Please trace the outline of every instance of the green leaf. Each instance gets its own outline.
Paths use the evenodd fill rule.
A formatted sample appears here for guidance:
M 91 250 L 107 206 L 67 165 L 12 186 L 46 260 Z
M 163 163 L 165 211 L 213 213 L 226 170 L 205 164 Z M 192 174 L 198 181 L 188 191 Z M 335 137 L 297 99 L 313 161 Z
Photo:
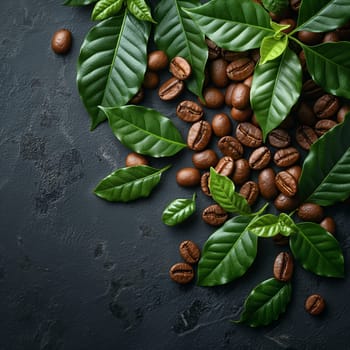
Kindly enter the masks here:
M 166 52 L 170 60 L 176 56 L 180 56 L 186 59 L 190 64 L 192 68 L 192 73 L 186 84 L 189 90 L 202 99 L 203 99 L 202 92 L 205 76 L 204 72 L 208 54 L 208 49 L 206 44 L 204 35 L 199 29 L 192 19 L 185 13 L 184 8 L 190 8 L 199 5 L 199 0 L 161 0 L 156 7 L 154 14 L 155 18 L 158 23 L 155 28 L 154 40 L 158 48 Z
M 141 106 L 128 105 L 123 107 L 107 108 L 101 107 L 101 109 L 108 117 L 110 126 L 115 136 L 127 147 L 137 153 L 154 157 L 162 157 L 174 155 L 187 146 L 183 141 L 181 135 L 171 120 L 155 110 Z
M 146 0 L 127 0 L 127 7 L 129 10 L 134 16 L 140 20 L 145 21 L 149 21 L 155 23 L 156 23 L 152 17 L 150 8 L 149 7 L 145 1 Z
M 284 10 L 288 8 L 289 2 L 288 0 L 262 0 L 263 6 L 270 12 L 277 14 L 281 13 Z
M 307 67 L 310 74 L 314 81 L 326 91 L 333 95 L 340 96 L 347 98 L 350 98 L 350 61 L 349 57 L 350 47 L 350 42 L 330 42 L 311 47 L 303 44 L 301 44 L 305 54 Z
M 244 304 L 244 309 L 241 315 L 240 320 L 236 322 L 249 325 L 251 327 L 265 326 L 278 319 L 280 315 L 284 312 L 291 298 L 292 289 L 290 281 L 287 283 L 279 281 L 273 278 L 271 278 L 262 282 L 253 289 L 247 298 Z
M 279 125 L 287 116 L 298 99 L 300 95 L 302 84 L 302 69 L 298 57 L 291 49 L 287 48 L 281 56 L 274 60 L 268 62 L 263 65 L 256 65 L 250 96 L 251 100 L 251 104 L 263 133 L 265 140 L 268 133 Z
M 105 120 L 105 116 L 103 112 L 97 108 L 100 104 L 105 107 L 121 106 L 127 103 L 137 92 L 142 84 L 147 63 L 147 45 L 150 32 L 150 24 L 144 21 L 140 22 L 127 11 L 118 16 L 110 18 L 101 22 L 91 29 L 87 35 L 82 45 L 78 62 L 77 73 L 77 82 L 80 95 L 85 106 L 90 115 L 92 122 L 92 130 L 101 122 Z
M 294 31 L 304 30 L 314 32 L 327 32 L 337 28 L 348 22 L 350 19 L 350 0 L 305 0 L 301 2 L 298 17 L 298 26 Z
M 248 227 L 248 230 L 258 236 L 267 238 L 268 237 L 272 237 L 280 233 L 280 226 L 278 218 L 278 216 L 271 214 L 265 214 L 265 215 L 258 217 L 256 220 L 252 221 Z
M 235 187 L 233 182 L 226 176 L 221 175 L 216 172 L 214 168 L 211 168 L 210 171 L 209 184 L 210 192 L 213 198 L 225 211 L 235 213 L 242 214 L 242 215 L 251 213 L 251 209 L 246 199 L 235 191 Z
M 286 50 L 288 42 L 288 37 L 284 34 L 280 39 L 276 39 L 275 36 L 269 36 L 264 38 L 261 45 L 260 52 L 260 59 L 259 64 L 263 64 L 267 62 L 275 59 L 279 57 Z
M 96 21 L 97 20 L 103 20 L 109 17 L 111 17 L 115 15 L 119 12 L 122 7 L 124 0 L 99 0 L 96 4 L 93 10 L 91 18 Z
M 202 256 L 198 265 L 198 284 L 202 286 L 212 286 L 225 284 L 243 275 L 248 269 L 254 261 L 257 253 L 258 237 L 247 230 L 247 226 L 254 217 L 252 216 L 236 216 L 228 221 L 221 227 L 211 235 L 205 244 L 202 252 Z
M 71 6 L 82 6 L 91 4 L 96 2 L 99 0 L 66 0 L 64 3 L 64 5 Z
M 294 222 L 290 216 L 284 213 L 280 213 L 279 216 L 280 233 L 285 236 L 290 236 L 291 234 L 295 234 L 298 230 Z
M 275 35 L 273 36 L 276 36 L 276 34 L 280 34 L 281 35 L 285 33 L 280 33 L 284 30 L 290 27 L 290 24 L 281 24 L 274 22 L 271 20 L 270 19 L 270 24 L 272 29 L 275 31 Z
M 303 268 L 321 276 L 332 277 L 344 277 L 344 259 L 339 244 L 335 238 L 318 224 L 309 222 L 305 222 L 296 224 L 298 230 L 297 234 L 291 236 L 290 241 L 290 247 L 294 257 L 299 261 Z
M 143 197 L 148 197 L 154 188 L 160 181 L 162 173 L 167 170 L 170 166 L 165 167 L 161 169 L 157 169 L 146 165 L 141 165 L 137 166 L 127 167 L 118 169 L 102 180 L 95 189 L 94 192 L 99 197 L 112 202 L 128 202 Z
M 173 226 L 178 224 L 184 221 L 194 213 L 196 209 L 195 199 L 196 197 L 195 193 L 191 199 L 177 199 L 171 202 L 164 210 L 162 215 L 162 219 L 163 223 L 169 226 Z
M 325 206 L 331 205 L 339 201 L 343 201 L 350 196 L 350 114 L 348 114 L 343 123 L 336 126 L 316 141 L 312 146 L 303 164 L 301 176 L 299 182 L 299 195 L 303 202 L 310 202 Z
M 264 37 L 275 34 L 273 30 L 270 26 L 270 18 L 267 12 L 259 5 L 250 0 L 213 0 L 201 6 L 187 11 L 196 22 L 204 34 L 217 44 L 218 46 L 228 50 L 239 51 L 244 51 L 259 47 Z

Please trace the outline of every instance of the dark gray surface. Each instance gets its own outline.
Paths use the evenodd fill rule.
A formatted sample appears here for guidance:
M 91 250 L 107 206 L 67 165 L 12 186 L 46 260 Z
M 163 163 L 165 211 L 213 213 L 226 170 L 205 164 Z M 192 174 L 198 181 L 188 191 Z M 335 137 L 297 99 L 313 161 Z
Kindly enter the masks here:
M 178 286 L 168 278 L 168 268 L 180 260 L 177 248 L 182 239 L 192 239 L 201 246 L 214 230 L 201 221 L 199 212 L 211 202 L 198 191 L 198 212 L 188 223 L 175 228 L 169 228 L 161 223 L 161 214 L 165 205 L 175 198 L 192 196 L 193 190 L 177 187 L 174 174 L 180 168 L 191 164 L 191 152 L 185 151 L 171 159 L 152 161 L 153 166 L 173 164 L 150 198 L 127 204 L 110 204 L 95 197 L 91 192 L 99 180 L 118 167 L 123 167 L 127 151 L 112 135 L 106 123 L 89 132 L 90 120 L 79 98 L 75 83 L 76 63 L 81 43 L 92 23 L 89 19 L 91 8 L 71 8 L 62 6 L 60 0 L 1 0 L 0 7 L 2 18 L 0 25 L 0 106 L 1 111 L 0 142 L 1 147 L 0 208 L 1 229 L 0 246 L 0 350 L 36 349 L 153 349 L 331 349 L 349 349 L 349 301 L 350 279 L 338 280 L 316 277 L 297 266 L 293 280 L 293 297 L 287 311 L 278 322 L 259 330 L 230 324 L 229 320 L 238 318 L 245 297 L 256 284 L 271 276 L 274 257 L 281 250 L 269 240 L 260 240 L 258 258 L 246 276 L 226 286 L 215 288 L 202 288 L 194 285 Z M 346 271 L 349 265 L 349 207 L 339 206 L 326 210 L 335 217 L 338 227 L 337 235 L 345 255 Z M 67 56 L 57 56 L 50 50 L 50 40 L 53 33 L 62 26 L 70 29 L 74 37 L 74 47 Z M 308 293 L 321 293 L 327 301 L 327 311 L 320 317 L 311 317 L 302 308 Z M 154 95 L 148 95 L 145 105 L 158 109 L 173 119 L 185 138 L 187 126 L 175 117 L 175 103 L 163 103 Z M 206 117 L 209 121 L 214 111 L 206 111 Z

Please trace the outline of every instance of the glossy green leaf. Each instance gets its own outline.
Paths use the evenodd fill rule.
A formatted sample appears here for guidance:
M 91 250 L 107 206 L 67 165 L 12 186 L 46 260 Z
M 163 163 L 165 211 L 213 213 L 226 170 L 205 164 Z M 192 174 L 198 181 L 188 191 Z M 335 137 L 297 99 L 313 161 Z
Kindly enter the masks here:
M 64 3 L 64 5 L 71 6 L 83 6 L 91 4 L 96 2 L 99 0 L 66 0 Z
M 140 20 L 147 21 L 149 21 L 155 23 L 155 22 L 152 17 L 150 8 L 149 7 L 145 0 L 127 0 L 127 6 L 129 10 L 134 16 Z
M 316 203 L 322 206 L 327 206 L 344 200 L 350 196 L 350 114 L 348 114 L 343 123 L 336 126 L 326 133 L 313 144 L 303 164 L 301 177 L 299 181 L 299 194 L 303 202 L 309 202 Z
M 233 182 L 226 176 L 221 175 L 216 172 L 214 168 L 211 168 L 210 171 L 209 184 L 210 192 L 213 198 L 225 211 L 233 213 L 243 214 L 250 214 L 251 210 L 250 206 L 245 198 L 235 191 L 235 187 Z
M 128 105 L 122 107 L 108 108 L 100 107 L 108 118 L 110 126 L 115 136 L 127 147 L 137 153 L 154 157 L 162 157 L 174 155 L 187 146 L 184 142 L 181 135 L 171 120 L 155 110 L 141 106 Z
M 270 26 L 270 18 L 267 12 L 259 5 L 250 0 L 213 0 L 201 6 L 187 11 L 196 22 L 204 34 L 221 47 L 228 50 L 239 51 L 244 51 L 259 47 L 262 41 L 265 36 L 274 35 L 274 31 Z
M 196 209 L 196 205 L 195 200 L 196 196 L 195 193 L 191 199 L 177 199 L 171 202 L 164 210 L 162 215 L 162 219 L 163 223 L 169 226 L 173 226 L 178 224 L 184 221 L 194 213 Z
M 307 68 L 314 81 L 326 91 L 334 95 L 350 98 L 350 62 L 349 58 L 350 46 L 350 42 L 328 42 L 330 43 L 325 43 L 315 46 L 309 46 L 302 44 L 306 59 Z
M 278 319 L 282 313 L 284 313 L 291 299 L 292 289 L 290 281 L 287 283 L 279 281 L 273 278 L 271 278 L 262 282 L 253 289 L 247 298 L 244 304 L 244 308 L 239 321 L 236 322 L 249 325 L 251 327 L 265 326 Z
M 302 84 L 302 69 L 298 57 L 291 49 L 287 48 L 281 56 L 274 60 L 268 62 L 262 65 L 257 65 L 255 69 L 250 96 L 251 100 L 251 104 L 259 124 L 263 131 L 264 140 L 269 132 L 278 126 L 287 116 L 298 99 L 300 95 Z
M 155 28 L 154 37 L 155 42 L 158 48 L 166 52 L 170 60 L 176 56 L 184 57 L 190 64 L 192 68 L 192 74 L 190 78 L 186 80 L 186 84 L 189 90 L 202 99 L 202 90 L 205 77 L 204 71 L 208 55 L 208 49 L 206 44 L 204 35 L 195 23 L 184 10 L 199 5 L 199 0 L 161 0 L 155 9 L 154 16 L 158 23 Z
M 280 227 L 279 223 L 278 216 L 271 214 L 266 214 L 257 218 L 256 220 L 252 221 L 248 227 L 249 231 L 260 237 L 272 237 L 280 233 Z
M 271 19 L 270 23 L 271 27 L 275 32 L 275 35 L 273 36 L 276 36 L 276 34 L 281 35 L 283 35 L 282 31 L 290 27 L 290 24 L 281 24 L 274 22 Z
M 210 236 L 204 246 L 201 258 L 198 265 L 198 284 L 202 286 L 212 286 L 225 284 L 232 281 L 241 276 L 245 273 L 254 261 L 257 253 L 258 237 L 247 230 L 247 226 L 254 217 L 252 216 L 236 216 L 228 221 Z
M 127 167 L 118 169 L 102 180 L 95 189 L 94 192 L 99 197 L 112 202 L 128 202 L 143 197 L 148 197 L 154 188 L 160 181 L 162 173 L 167 170 L 170 166 L 165 167 L 161 169 L 157 169 L 146 165 Z
M 280 213 L 279 215 L 279 219 L 280 233 L 285 236 L 291 236 L 289 235 L 294 234 L 299 231 L 298 230 L 294 222 L 290 216 L 284 213 Z
M 287 0 L 262 0 L 262 3 L 265 8 L 270 12 L 277 14 L 281 13 L 283 10 L 287 9 L 289 5 L 289 1 Z
M 115 15 L 121 10 L 124 0 L 99 0 L 96 4 L 94 8 L 91 16 L 92 20 L 103 20 L 107 18 L 111 17 Z
M 350 0 L 305 0 L 301 2 L 298 17 L 298 24 L 297 31 L 304 30 L 314 32 L 327 32 L 337 28 L 348 22 L 350 19 Z
M 344 277 L 344 260 L 338 241 L 329 233 L 318 224 L 309 222 L 303 222 L 296 225 L 298 229 L 297 234 L 291 236 L 290 241 L 290 247 L 294 257 L 303 267 L 303 268 L 321 276 L 332 277 Z
M 77 82 L 80 95 L 85 106 L 90 115 L 92 122 L 92 129 L 105 119 L 105 114 L 98 108 L 99 104 L 105 107 L 120 106 L 125 105 L 137 92 L 143 81 L 147 63 L 147 46 L 150 30 L 150 23 L 143 21 L 139 21 L 127 11 L 122 14 L 108 19 L 101 22 L 91 29 L 87 35 L 82 45 L 78 62 L 77 73 Z
M 287 47 L 288 42 L 288 38 L 285 34 L 281 38 L 277 39 L 273 36 L 269 36 L 264 38 L 261 45 L 260 52 L 260 57 L 259 64 L 263 64 L 267 62 L 275 59 L 279 57 L 284 52 Z

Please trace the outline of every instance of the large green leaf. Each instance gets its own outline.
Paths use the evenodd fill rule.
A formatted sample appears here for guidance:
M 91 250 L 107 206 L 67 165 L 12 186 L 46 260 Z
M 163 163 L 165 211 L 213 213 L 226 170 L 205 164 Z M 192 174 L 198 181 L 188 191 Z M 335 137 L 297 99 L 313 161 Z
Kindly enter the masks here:
M 124 0 L 99 0 L 96 4 L 94 8 L 91 16 L 92 20 L 103 20 L 109 17 L 111 17 L 115 15 L 119 12 L 122 7 Z
M 316 84 L 322 86 L 324 90 L 334 95 L 350 98 L 350 61 L 349 57 L 350 47 L 350 42 L 328 42 L 330 43 L 325 43 L 315 46 L 309 46 L 302 44 L 303 49 L 305 54 L 307 67 L 309 72 Z
M 283 11 L 288 8 L 289 2 L 288 0 L 262 0 L 262 3 L 265 8 L 270 12 L 277 14 L 281 13 Z
M 282 55 L 277 58 L 262 65 L 257 65 L 255 69 L 250 96 L 251 100 L 251 104 L 263 133 L 265 140 L 268 133 L 279 125 L 287 116 L 291 109 L 298 99 L 300 95 L 302 84 L 302 69 L 298 57 L 291 49 L 287 48 Z
M 301 176 L 299 182 L 299 195 L 302 201 L 316 203 L 323 206 L 331 205 L 339 201 L 343 201 L 350 196 L 350 114 L 348 114 L 343 123 L 336 126 L 321 137 L 313 144 L 303 164 Z
M 139 21 L 126 10 L 124 13 L 118 16 L 110 18 L 100 23 L 91 29 L 87 35 L 82 45 L 78 63 L 77 74 L 77 82 L 80 95 L 85 106 L 90 115 L 92 122 L 92 129 L 105 119 L 105 114 L 97 108 L 100 105 L 108 107 L 125 105 L 137 92 L 143 81 L 145 71 L 147 62 L 147 45 L 150 32 L 150 23 L 143 21 Z
M 161 0 L 157 6 L 154 13 L 155 18 L 158 23 L 155 28 L 154 39 L 158 48 L 166 52 L 170 60 L 176 56 L 184 57 L 190 64 L 192 68 L 192 75 L 186 83 L 189 90 L 202 99 L 202 90 L 205 77 L 204 71 L 208 55 L 208 49 L 206 44 L 204 35 L 199 29 L 193 20 L 184 12 L 183 8 L 189 8 L 200 5 L 198 0 Z
M 287 306 L 291 299 L 292 289 L 290 281 L 287 283 L 279 281 L 273 278 L 271 278 L 262 282 L 253 289 L 247 298 L 244 304 L 244 309 L 241 315 L 240 320 L 236 322 L 249 325 L 251 327 L 265 326 L 278 319 L 281 313 L 285 312 Z
M 265 36 L 274 35 L 274 31 L 270 26 L 270 18 L 267 12 L 259 5 L 250 0 L 213 0 L 201 6 L 187 11 L 197 23 L 204 34 L 221 47 L 228 50 L 239 51 L 244 51 L 259 47 L 262 41 Z
M 196 208 L 195 200 L 196 196 L 194 193 L 192 199 L 188 199 L 184 198 L 174 200 L 165 208 L 162 214 L 162 222 L 169 226 L 173 226 L 178 224 L 184 221 L 194 213 Z
M 145 0 L 127 0 L 127 6 L 129 10 L 134 16 L 140 20 L 150 21 L 151 22 L 155 23 L 155 22 L 152 17 L 151 12 L 151 11 Z
M 183 141 L 181 135 L 171 120 L 155 110 L 141 106 L 128 105 L 121 107 L 108 108 L 100 107 L 108 118 L 110 126 L 114 134 L 124 145 L 137 153 L 154 157 L 162 157 L 174 155 L 187 146 Z
M 64 3 L 64 5 L 71 6 L 82 6 L 91 4 L 96 2 L 99 0 L 66 0 Z
M 297 234 L 291 235 L 290 241 L 290 247 L 293 255 L 305 269 L 321 276 L 332 277 L 344 277 L 344 260 L 338 241 L 329 233 L 318 224 L 309 222 L 304 222 L 296 225 L 298 229 Z
M 350 19 L 350 0 L 305 0 L 301 2 L 298 17 L 298 24 L 297 31 L 304 30 L 314 32 L 327 32 L 337 28 L 348 22 Z
M 99 197 L 112 202 L 128 202 L 143 197 L 148 197 L 154 188 L 160 181 L 162 173 L 167 170 L 169 166 L 159 169 L 154 168 L 146 165 L 139 165 L 141 166 L 136 166 L 121 168 L 112 173 L 102 180 L 95 189 L 94 192 Z
M 257 253 L 257 249 L 258 237 L 246 230 L 247 226 L 254 217 L 252 216 L 236 216 L 228 221 L 221 227 L 211 235 L 205 244 L 202 252 L 202 256 L 199 262 L 198 269 L 198 284 L 202 286 L 212 286 L 225 284 L 243 275 L 248 269 L 254 261 Z

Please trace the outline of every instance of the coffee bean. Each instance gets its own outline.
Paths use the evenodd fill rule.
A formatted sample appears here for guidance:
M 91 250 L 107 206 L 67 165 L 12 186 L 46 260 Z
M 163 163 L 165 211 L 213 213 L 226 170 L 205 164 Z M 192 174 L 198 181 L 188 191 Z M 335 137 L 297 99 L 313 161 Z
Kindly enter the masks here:
M 284 148 L 277 151 L 274 155 L 273 159 L 275 164 L 279 167 L 288 167 L 294 164 L 298 161 L 300 157 L 300 153 L 299 152 L 296 148 L 292 147 L 287 147 L 289 148 Z
M 125 165 L 128 167 L 133 166 L 144 165 L 148 165 L 148 160 L 143 156 L 137 153 L 133 152 L 130 152 L 126 157 L 125 161 Z
M 51 47 L 53 51 L 57 54 L 66 54 L 71 49 L 72 41 L 72 35 L 70 31 L 66 29 L 61 29 L 57 31 L 56 31 L 53 36 L 51 40 Z
M 261 146 L 253 151 L 250 156 L 248 161 L 249 163 L 250 168 L 254 170 L 260 170 L 265 168 L 269 163 L 271 159 L 271 153 L 269 149 L 265 146 Z
M 312 107 L 310 106 L 305 102 L 301 102 L 297 110 L 297 117 L 300 124 L 302 124 L 307 125 L 312 127 L 313 126 L 316 124 L 317 119 Z
M 263 140 L 261 131 L 259 128 L 248 122 L 239 123 L 236 129 L 236 136 L 239 141 L 244 145 L 249 147 L 256 148 L 262 145 Z
M 320 205 L 312 203 L 303 203 L 298 209 L 297 214 L 299 218 L 305 221 L 317 222 L 317 223 L 321 222 L 324 217 L 324 211 L 322 207 Z
M 279 126 L 279 128 L 287 130 L 294 128 L 295 124 L 294 116 L 291 114 L 289 114 L 282 122 Z
M 246 182 L 249 178 L 250 174 L 250 169 L 249 164 L 247 160 L 243 158 L 239 158 L 241 159 L 236 160 L 234 170 L 232 175 L 232 179 L 235 185 L 241 185 Z
M 219 114 L 215 114 L 213 118 L 211 123 L 212 129 L 215 135 L 219 137 L 222 137 L 228 135 L 232 132 L 232 125 L 229 117 L 224 113 L 217 113 Z
M 215 168 L 216 172 L 224 176 L 229 176 L 233 173 L 234 167 L 234 159 L 228 156 L 224 156 L 224 157 L 220 159 Z
M 250 54 L 246 51 L 236 52 L 238 51 L 232 51 L 224 49 L 223 48 L 221 54 L 223 58 L 227 61 L 231 62 L 238 59 L 246 57 L 250 56 L 248 55 Z
M 271 168 L 266 168 L 259 173 L 258 177 L 258 181 L 259 191 L 262 197 L 268 200 L 270 200 L 274 198 L 278 195 L 278 190 L 275 183 L 275 171 Z
M 301 166 L 297 165 L 295 165 L 290 167 L 285 170 L 287 172 L 294 177 L 297 182 L 298 182 L 301 175 L 302 170 Z
M 325 302 L 322 296 L 317 294 L 313 294 L 308 297 L 305 302 L 305 310 L 312 315 L 318 315 L 322 313 L 325 308 Z
M 336 230 L 336 225 L 334 219 L 331 217 L 326 217 L 320 222 L 320 226 L 333 235 L 335 234 Z
M 221 48 L 216 45 L 216 43 L 211 40 L 207 38 L 205 39 L 208 49 L 208 59 L 211 61 L 220 57 L 221 53 Z
M 141 103 L 143 101 L 144 97 L 144 89 L 141 87 L 134 97 L 129 101 L 129 104 L 136 104 L 134 105 Z
M 307 69 L 306 62 L 306 58 L 304 50 L 301 50 L 298 55 L 299 60 L 302 68 L 303 73 L 306 73 Z
M 288 25 L 290 26 L 286 29 L 282 30 L 283 33 L 288 34 L 293 31 L 296 27 L 296 21 L 292 18 L 284 18 L 279 21 L 279 24 L 284 25 Z
M 194 279 L 194 271 L 192 266 L 187 263 L 175 263 L 170 269 L 169 274 L 171 279 L 176 282 L 180 284 L 186 284 L 190 282 Z
M 238 109 L 243 110 L 249 107 L 250 103 L 250 87 L 242 83 L 238 83 L 234 88 L 232 92 L 232 105 L 233 107 Z
M 239 58 L 232 61 L 227 67 L 226 72 L 229 79 L 236 81 L 242 81 L 249 77 L 249 76 L 253 74 L 255 66 L 255 62 L 251 59 L 248 57 L 242 57 L 244 58 Z
M 158 94 L 159 94 L 160 99 L 165 101 L 172 100 L 179 96 L 182 92 L 184 89 L 184 82 L 174 77 L 172 77 L 166 81 L 160 86 Z
M 210 149 L 207 149 L 200 152 L 197 152 L 192 155 L 192 161 L 195 167 L 199 169 L 207 169 L 211 167 L 215 167 L 218 163 L 219 159 L 217 155 L 214 150 Z
M 274 129 L 269 133 L 268 138 L 270 145 L 276 148 L 284 148 L 289 146 L 291 142 L 291 138 L 287 131 L 282 129 Z
M 198 151 L 204 150 L 210 141 L 212 135 L 212 131 L 211 126 L 207 121 L 201 120 L 200 121 L 193 123 L 188 132 L 187 140 L 187 144 L 189 148 L 193 150 Z
M 241 158 L 242 158 L 244 150 L 242 145 L 238 140 L 238 139 L 232 136 L 224 136 L 218 140 L 218 147 L 222 154 L 226 156 L 232 157 L 235 160 Z
M 331 31 L 333 32 L 329 32 L 325 34 L 322 41 L 323 43 L 330 42 L 336 42 L 340 41 L 340 37 L 338 33 L 335 31 Z
M 279 246 L 284 246 L 289 244 L 289 237 L 287 237 L 281 234 L 276 234 L 278 235 L 273 236 L 273 238 L 272 238 L 274 243 Z
M 244 183 L 241 188 L 239 192 L 247 201 L 250 206 L 252 206 L 256 201 L 259 195 L 259 188 L 257 184 L 253 181 L 249 181 L 245 183 Z
M 176 176 L 176 182 L 181 186 L 186 187 L 190 187 L 198 185 L 200 182 L 201 175 L 198 169 L 196 168 L 189 167 L 185 167 L 177 171 Z
M 329 118 L 335 115 L 338 111 L 340 107 L 339 99 L 335 96 L 328 94 L 326 94 L 317 99 L 315 103 L 313 108 L 314 112 L 318 118 L 323 119 Z
M 296 195 L 298 187 L 298 184 L 296 180 L 291 174 L 286 171 L 282 171 L 276 174 L 275 181 L 276 185 L 280 192 L 281 192 L 287 196 L 292 197 Z
M 336 30 L 337 33 L 340 39 L 340 40 L 345 41 L 349 41 L 350 39 L 350 28 L 348 23 L 343 26 L 337 29 Z
M 228 64 L 226 60 L 222 58 L 218 58 L 210 62 L 209 67 L 209 75 L 212 83 L 216 86 L 220 88 L 223 88 L 227 86 L 229 82 L 229 80 L 226 74 L 226 69 Z
M 303 30 L 302 31 L 298 31 L 297 35 L 299 40 L 304 43 L 308 45 L 315 45 L 321 43 L 323 39 L 323 33 L 316 32 L 312 32 Z
M 178 104 L 176 111 L 177 116 L 182 120 L 188 122 L 193 122 L 191 123 L 198 121 L 202 118 L 204 113 L 202 107 L 193 101 L 185 100 Z
M 204 209 L 202 213 L 202 217 L 203 221 L 212 226 L 220 226 L 228 219 L 228 215 L 226 211 L 220 206 L 217 204 L 213 204 Z
M 302 125 L 297 128 L 296 133 L 296 139 L 298 144 L 305 150 L 309 150 L 312 144 L 317 141 L 318 137 L 315 131 L 310 127 L 306 125 Z
M 249 107 L 243 110 L 238 109 L 234 107 L 233 106 L 230 113 L 232 117 L 232 118 L 238 122 L 248 122 L 251 117 L 253 112 L 251 108 Z
M 155 71 L 159 71 L 165 69 L 168 65 L 169 63 L 168 58 L 165 52 L 161 50 L 157 50 L 153 51 L 148 54 L 147 63 L 147 68 L 150 70 Z
M 302 87 L 302 91 L 301 94 L 304 98 L 309 99 L 316 99 L 320 97 L 324 94 L 324 90 L 313 81 L 315 80 L 310 79 L 306 81 L 305 82 Z
M 184 80 L 188 79 L 192 72 L 192 69 L 190 65 L 186 59 L 182 57 L 176 56 L 170 62 L 169 69 L 171 73 L 172 73 L 174 77 L 180 80 Z
M 275 259 L 273 269 L 273 274 L 275 278 L 276 279 L 283 282 L 287 282 L 291 280 L 293 272 L 294 265 L 292 256 L 287 252 L 280 252 Z
M 220 108 L 224 103 L 225 98 L 223 93 L 217 88 L 213 87 L 209 87 L 204 89 L 203 93 L 204 103 L 207 108 L 216 109 Z
M 181 242 L 179 246 L 179 250 L 180 256 L 184 259 L 186 263 L 193 264 L 197 263 L 199 261 L 201 253 L 199 247 L 193 241 L 189 240 L 184 240 L 186 241 Z
M 250 89 L 251 88 L 253 80 L 253 76 L 254 76 L 253 74 L 247 78 L 243 81 L 243 84 L 247 85 Z
M 256 48 L 258 49 L 255 49 L 251 50 L 250 55 L 253 60 L 255 64 L 260 60 L 260 49 Z
M 201 189 L 203 193 L 207 196 L 211 196 L 209 185 L 209 182 L 210 172 L 206 172 L 201 176 L 200 183 Z
M 297 12 L 297 10 L 298 12 L 301 4 L 301 0 L 290 0 L 290 6 L 292 10 Z
M 144 88 L 150 89 L 154 89 L 158 86 L 159 82 L 159 77 L 157 73 L 153 71 L 146 71 L 145 75 L 144 76 L 143 84 L 142 84 Z
M 274 207 L 275 205 L 276 209 L 282 212 L 289 212 L 294 210 L 298 207 L 299 203 L 299 199 L 296 196 L 292 197 L 287 196 L 282 193 L 281 193 L 275 198 L 274 203 Z
M 330 119 L 322 119 L 317 122 L 315 126 L 315 130 L 316 134 L 320 137 L 337 125 L 338 124 L 334 121 Z
M 337 117 L 337 122 L 340 123 L 344 121 L 345 117 L 350 111 L 350 104 L 345 104 L 338 110 Z
M 232 83 L 228 85 L 225 91 L 225 104 L 230 107 L 232 106 L 232 94 L 233 90 L 237 84 L 238 83 Z

